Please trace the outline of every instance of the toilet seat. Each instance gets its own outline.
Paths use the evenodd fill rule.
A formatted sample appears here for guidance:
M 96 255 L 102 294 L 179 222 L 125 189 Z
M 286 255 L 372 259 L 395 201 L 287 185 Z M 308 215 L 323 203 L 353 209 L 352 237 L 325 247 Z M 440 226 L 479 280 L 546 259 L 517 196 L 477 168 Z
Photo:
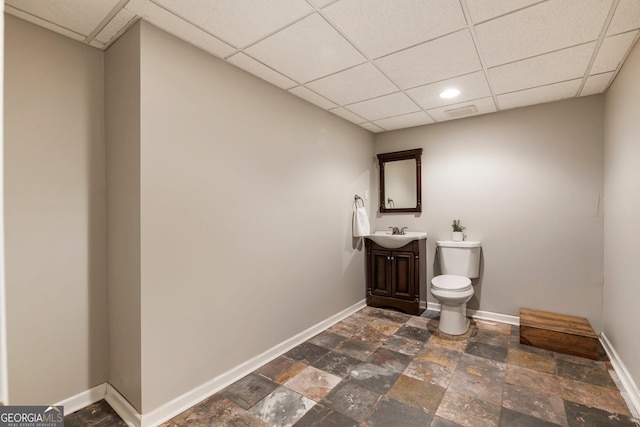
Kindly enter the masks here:
M 433 278 L 431 282 L 432 286 L 431 287 L 432 290 L 439 290 L 451 292 L 463 292 L 467 291 L 472 288 L 471 280 L 468 278 L 463 276 L 449 275 L 440 275 Z

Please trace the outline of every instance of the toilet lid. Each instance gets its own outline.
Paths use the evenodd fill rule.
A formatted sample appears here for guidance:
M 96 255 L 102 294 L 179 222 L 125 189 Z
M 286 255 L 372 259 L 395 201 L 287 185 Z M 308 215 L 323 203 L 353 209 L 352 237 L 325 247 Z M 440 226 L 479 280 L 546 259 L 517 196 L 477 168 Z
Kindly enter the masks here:
M 432 282 L 432 288 L 445 290 L 450 291 L 465 291 L 472 287 L 471 280 L 467 277 L 451 275 L 441 275 L 433 278 L 431 284 Z

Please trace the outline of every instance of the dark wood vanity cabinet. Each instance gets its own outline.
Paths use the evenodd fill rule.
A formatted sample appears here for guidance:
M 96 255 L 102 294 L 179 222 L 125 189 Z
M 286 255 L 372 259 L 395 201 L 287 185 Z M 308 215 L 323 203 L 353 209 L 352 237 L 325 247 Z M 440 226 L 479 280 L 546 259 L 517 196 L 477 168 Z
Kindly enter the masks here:
M 420 309 L 420 302 L 425 300 L 422 289 L 426 278 L 426 239 L 415 240 L 404 246 L 396 249 L 389 249 L 381 246 L 369 239 L 365 239 L 367 271 L 366 269 L 367 293 L 366 300 L 368 306 L 394 308 L 410 314 L 418 315 L 425 311 Z

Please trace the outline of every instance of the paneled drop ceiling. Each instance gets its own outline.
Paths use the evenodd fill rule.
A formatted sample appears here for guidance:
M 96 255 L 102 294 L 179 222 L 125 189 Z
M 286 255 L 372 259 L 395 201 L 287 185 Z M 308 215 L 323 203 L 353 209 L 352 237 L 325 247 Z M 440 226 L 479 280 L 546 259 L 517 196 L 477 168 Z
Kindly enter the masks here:
M 100 49 L 106 49 L 138 19 L 143 19 L 205 51 L 370 131 L 381 132 L 603 92 L 610 85 L 640 34 L 640 0 L 211 0 L 5 0 L 5 12 Z M 442 99 L 439 94 L 447 88 L 456 88 L 461 92 L 456 98 Z

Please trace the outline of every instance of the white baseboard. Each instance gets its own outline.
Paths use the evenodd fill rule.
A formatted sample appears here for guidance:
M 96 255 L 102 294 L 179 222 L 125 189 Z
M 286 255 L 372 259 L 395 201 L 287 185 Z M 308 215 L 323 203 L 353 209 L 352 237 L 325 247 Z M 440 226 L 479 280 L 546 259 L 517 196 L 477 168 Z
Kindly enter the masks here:
M 439 303 L 427 302 L 426 305 L 426 309 L 430 311 L 435 311 L 439 312 L 440 310 L 440 305 Z
M 490 312 L 486 311 L 471 309 L 467 309 L 467 313 L 474 319 L 478 320 L 493 321 L 512 325 L 519 326 L 520 320 L 519 316 L 515 316 L 506 314 Z
M 467 315 L 477 320 L 493 321 L 518 326 L 520 321 L 519 316 L 516 316 L 505 314 L 485 311 L 467 308 Z M 427 302 L 427 309 L 433 311 L 440 311 L 440 303 Z
M 126 400 L 118 391 L 107 384 L 105 399 L 127 424 L 132 427 L 149 427 L 156 426 L 170 419 L 219 391 L 276 358 L 354 313 L 366 306 L 365 299 L 328 318 L 287 340 L 269 349 L 261 354 L 222 374 L 150 412 L 140 415 Z
M 90 389 L 63 400 L 55 404 L 54 406 L 63 406 L 65 415 L 67 415 L 103 399 L 105 395 L 107 385 L 104 383 Z
M 65 414 L 69 414 L 98 401 L 104 398 L 109 404 L 130 427 L 151 427 L 156 426 L 170 419 L 250 373 L 296 346 L 304 342 L 366 306 L 364 299 L 357 303 L 264 352 L 227 372 L 182 395 L 147 414 L 142 415 L 111 385 L 104 383 L 55 404 L 55 406 L 65 406 Z M 635 414 L 640 413 L 640 390 L 628 371 L 626 367 L 604 333 L 601 333 L 600 340 L 623 387 L 629 399 L 629 404 L 634 406 L 630 410 Z M 515 316 L 472 309 L 467 309 L 468 313 L 472 318 L 493 321 L 519 326 L 519 317 Z M 440 304 L 428 302 L 426 308 L 433 311 L 440 311 Z
M 315 325 L 255 357 L 152 411 L 147 414 L 142 415 L 113 387 L 106 382 L 55 404 L 57 406 L 64 406 L 67 415 L 94 403 L 104 399 L 124 421 L 128 425 L 132 427 L 151 427 L 156 426 L 168 420 L 252 372 L 298 345 L 304 342 L 366 306 L 365 299 L 357 303 Z
M 629 401 L 628 403 L 634 407 L 629 409 L 635 414 L 640 414 L 640 390 L 623 362 L 604 333 L 603 331 L 600 336 L 600 340 L 625 391 Z
M 134 407 L 113 387 L 107 383 L 106 390 L 105 400 L 123 420 L 129 427 L 142 427 L 142 417 Z

